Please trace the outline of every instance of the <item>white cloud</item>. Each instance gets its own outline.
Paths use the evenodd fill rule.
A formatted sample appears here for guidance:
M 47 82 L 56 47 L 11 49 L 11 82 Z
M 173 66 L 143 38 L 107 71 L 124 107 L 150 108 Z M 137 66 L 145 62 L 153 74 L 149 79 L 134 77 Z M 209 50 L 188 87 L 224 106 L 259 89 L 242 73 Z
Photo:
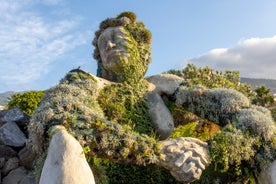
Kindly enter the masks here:
M 79 19 L 59 17 L 55 19 L 51 19 L 41 12 L 37 12 L 34 8 L 37 4 L 27 0 L 18 2 L 9 0 L 2 0 L 0 3 L 0 53 L 0 86 L 9 86 L 28 85 L 28 83 L 37 79 L 48 71 L 49 65 L 76 47 L 85 43 L 84 36 L 77 31 L 76 31 Z M 41 3 L 55 5 L 61 2 L 61 0 L 45 0 Z
M 230 48 L 221 48 L 212 50 L 205 54 L 197 58 L 191 59 L 180 64 L 185 67 L 187 63 L 192 63 L 198 66 L 209 66 L 218 70 L 239 70 L 242 77 L 263 78 L 267 78 L 276 79 L 276 36 L 268 38 L 252 38 L 239 41 L 236 45 Z

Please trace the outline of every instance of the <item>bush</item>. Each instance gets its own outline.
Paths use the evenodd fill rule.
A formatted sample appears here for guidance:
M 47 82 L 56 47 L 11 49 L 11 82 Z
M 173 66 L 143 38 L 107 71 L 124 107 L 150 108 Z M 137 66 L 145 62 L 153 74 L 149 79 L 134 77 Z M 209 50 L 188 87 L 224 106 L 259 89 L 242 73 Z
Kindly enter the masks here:
M 241 93 L 237 91 L 230 89 L 218 88 L 212 89 L 208 89 L 200 85 L 198 85 L 192 88 L 188 88 L 183 86 L 179 88 L 178 92 L 176 94 L 176 103 L 181 105 L 189 111 L 194 113 L 202 118 L 215 122 L 221 126 L 230 123 L 235 116 L 236 113 L 241 109 L 249 106 L 249 99 Z
M 207 66 L 198 68 L 194 65 L 193 64 L 189 64 L 182 70 L 170 70 L 165 73 L 169 73 L 177 75 L 181 77 L 185 80 L 185 85 L 189 87 L 191 87 L 195 85 L 203 85 L 207 87 L 208 88 L 221 88 L 234 89 L 242 93 L 246 96 L 251 99 L 255 96 L 255 94 L 252 90 L 252 87 L 249 85 L 244 83 L 240 84 L 240 79 L 239 72 L 237 71 L 233 71 L 227 70 L 224 72 L 212 69 Z
M 15 108 L 15 107 L 19 108 L 23 112 L 29 115 L 32 115 L 35 109 L 37 108 L 41 101 L 42 96 L 44 95 L 44 91 L 29 91 L 22 94 L 18 93 L 12 95 L 11 99 L 8 103 L 7 105 L 8 109 Z
M 268 116 L 262 112 L 259 111 L 255 109 L 243 109 L 238 113 L 237 118 L 237 126 L 244 131 L 250 131 L 251 134 L 256 136 L 261 135 L 263 139 L 267 141 L 272 139 L 273 136 L 276 129 L 275 123 L 273 121 L 270 114 L 270 116 Z

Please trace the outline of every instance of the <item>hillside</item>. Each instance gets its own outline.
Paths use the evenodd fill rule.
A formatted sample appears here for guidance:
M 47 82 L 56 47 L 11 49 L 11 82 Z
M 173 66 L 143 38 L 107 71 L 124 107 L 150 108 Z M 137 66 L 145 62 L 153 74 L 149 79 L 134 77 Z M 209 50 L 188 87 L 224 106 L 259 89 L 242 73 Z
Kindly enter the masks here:
M 12 91 L 7 91 L 9 92 L 0 93 L 0 105 L 6 105 L 7 104 L 9 100 L 12 95 L 12 94 L 16 93 Z
M 252 85 L 253 89 L 254 89 L 259 86 L 263 85 L 267 87 L 268 89 L 269 87 L 272 94 L 276 94 L 276 80 L 272 79 L 262 79 L 246 78 L 241 78 L 241 82 L 243 83 L 247 83 L 251 85 Z

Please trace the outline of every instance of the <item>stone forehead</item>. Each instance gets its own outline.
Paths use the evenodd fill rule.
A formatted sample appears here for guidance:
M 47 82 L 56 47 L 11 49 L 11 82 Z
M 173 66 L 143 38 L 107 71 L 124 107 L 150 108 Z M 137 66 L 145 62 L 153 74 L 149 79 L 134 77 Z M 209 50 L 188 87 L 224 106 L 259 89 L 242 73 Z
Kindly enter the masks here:
M 102 39 L 103 38 L 105 38 L 112 33 L 115 34 L 117 34 L 123 37 L 127 37 L 128 36 L 126 30 L 123 28 L 125 27 L 119 26 L 115 27 L 109 27 L 104 30 L 99 37 L 98 41 Z

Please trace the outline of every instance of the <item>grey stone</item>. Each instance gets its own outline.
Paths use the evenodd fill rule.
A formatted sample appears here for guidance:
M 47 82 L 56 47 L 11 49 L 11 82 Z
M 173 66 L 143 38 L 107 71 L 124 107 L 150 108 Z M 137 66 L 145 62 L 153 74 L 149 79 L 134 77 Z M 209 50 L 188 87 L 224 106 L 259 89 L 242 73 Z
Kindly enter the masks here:
M 10 147 L 5 145 L 0 145 L 0 158 L 3 157 L 6 159 L 8 159 L 16 156 L 17 154 L 17 152 Z
M 154 124 L 154 125 L 156 128 L 156 132 L 160 138 L 162 140 L 163 140 L 169 137 L 171 134 L 174 128 L 174 124 L 172 116 L 170 112 L 164 103 L 164 102 L 159 94 L 155 92 L 147 92 L 149 93 L 145 94 L 145 98 L 148 102 L 149 106 L 149 112 L 151 119 Z
M 30 173 L 24 177 L 20 182 L 19 184 L 36 184 L 36 179 L 34 174 L 32 173 Z
M 263 170 L 258 178 L 258 183 L 263 184 L 276 184 L 276 159 L 275 161 L 271 163 L 271 164 L 267 169 Z
M 0 116 L 0 122 L 6 123 L 9 122 L 18 122 L 23 120 L 27 117 L 26 116 L 21 110 L 17 108 L 12 108 L 14 109 L 6 110 L 1 111 Z
M 12 170 L 16 169 L 18 167 L 19 163 L 19 161 L 17 157 L 13 157 L 13 158 L 8 159 L 4 166 L 2 170 L 2 174 L 5 176 Z
M 11 171 L 7 176 L 3 178 L 2 184 L 20 184 L 23 179 L 27 176 L 28 172 L 24 167 L 20 167 L 16 169 Z
M 1 157 L 0 160 L 0 170 L 5 164 L 6 159 L 3 157 Z
M 166 94 L 166 95 L 170 95 L 174 94 L 177 89 L 179 86 L 183 81 L 183 79 L 182 78 L 172 74 L 161 74 L 157 75 L 151 76 L 147 78 L 147 81 L 151 83 L 155 86 L 154 91 L 161 95 Z
M 26 137 L 22 131 L 19 128 L 16 123 L 12 122 L 9 122 L 7 123 L 1 127 L 0 128 L 0 143 L 7 145 L 16 147 L 20 147 L 24 145 L 26 141 Z
M 33 163 L 36 157 L 37 157 L 33 151 L 30 150 L 32 149 L 28 147 L 24 147 L 24 148 L 20 150 L 18 154 L 19 160 L 20 165 L 23 166 L 28 169 L 33 169 Z
M 95 183 L 93 174 L 87 162 L 81 146 L 77 140 L 73 137 L 65 130 L 63 130 L 62 126 L 55 126 L 50 134 L 54 134 L 51 139 L 46 160 L 44 164 L 39 183 L 42 184 L 56 183 L 61 184 L 93 184 Z

